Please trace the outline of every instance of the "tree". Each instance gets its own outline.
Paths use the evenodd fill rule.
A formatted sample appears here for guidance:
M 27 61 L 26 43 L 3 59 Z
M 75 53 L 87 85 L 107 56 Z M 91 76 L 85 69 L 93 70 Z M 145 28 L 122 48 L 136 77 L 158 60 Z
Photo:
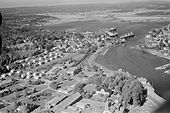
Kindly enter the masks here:
M 134 84 L 135 87 L 133 87 L 132 92 L 133 105 L 137 106 L 137 105 L 141 106 L 145 101 L 146 95 L 147 97 L 146 91 L 148 90 L 144 89 L 144 88 L 141 83 L 137 80 L 136 80 Z
M 58 81 L 52 81 L 50 84 L 50 86 L 51 88 L 56 90 L 56 89 L 60 88 L 60 82 Z
M 88 79 L 88 82 L 92 84 L 99 85 L 101 85 L 104 80 L 105 80 L 106 76 L 106 75 L 103 74 L 101 75 L 96 74 L 94 75 Z
M 125 82 L 121 80 L 116 87 L 116 92 L 120 94 L 122 93 L 123 85 L 124 87 Z
M 74 75 L 75 75 L 81 72 L 82 70 L 82 68 L 78 68 L 74 70 Z
M 26 97 L 28 94 L 29 89 L 27 87 L 23 92 L 23 96 Z
M 93 96 L 94 92 L 85 91 L 83 94 L 83 98 L 89 99 Z
M 147 90 L 145 89 L 144 88 L 139 80 L 135 79 L 137 80 L 135 80 L 131 82 L 126 82 L 123 88 L 122 97 L 123 95 L 123 100 L 125 104 L 125 106 L 132 105 L 138 106 L 137 105 L 141 106 L 145 101 L 147 94 Z
M 92 69 L 93 70 L 96 72 L 98 71 L 99 67 L 98 68 L 95 64 L 94 66 L 93 64 Z
M 74 89 L 74 93 L 79 92 L 80 93 L 84 92 L 84 89 L 83 88 L 87 85 L 84 83 L 79 83 L 75 85 Z

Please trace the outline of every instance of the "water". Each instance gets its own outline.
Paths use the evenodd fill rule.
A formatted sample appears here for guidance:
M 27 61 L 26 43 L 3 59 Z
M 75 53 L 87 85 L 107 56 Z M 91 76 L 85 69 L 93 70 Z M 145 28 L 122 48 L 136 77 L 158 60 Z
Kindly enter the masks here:
M 139 77 L 144 77 L 148 79 L 155 89 L 157 94 L 167 99 L 168 97 L 168 93 L 167 93 L 169 90 L 169 97 L 170 95 L 170 75 L 167 75 L 162 72 L 164 71 L 156 71 L 155 68 L 161 65 L 168 63 L 169 61 L 165 59 L 159 58 L 155 56 L 138 51 L 139 50 L 130 49 L 127 47 L 122 47 L 118 46 L 120 47 L 111 47 L 107 53 L 104 56 L 100 56 L 95 60 L 99 63 L 108 68 L 116 70 L 117 69 L 122 68 Z M 165 25 L 169 24 L 170 22 L 160 22 L 140 23 L 117 23 L 108 21 L 106 22 L 94 20 L 92 21 L 72 22 L 57 25 L 49 26 L 47 27 L 50 29 L 60 30 L 75 29 L 79 32 L 86 31 L 98 31 L 99 29 L 108 28 L 115 26 L 118 30 L 120 34 L 122 34 L 133 31 L 136 34 L 135 39 L 130 39 L 127 44 L 128 46 L 135 45 L 142 43 L 143 43 L 143 38 L 148 31 L 154 28 L 158 28 Z
M 167 75 L 162 72 L 164 71 L 156 71 L 155 68 L 159 66 L 170 62 L 168 60 L 154 56 L 150 54 L 141 52 L 141 51 L 135 49 L 131 49 L 128 47 L 116 46 L 118 47 L 110 47 L 109 51 L 103 56 L 100 56 L 95 60 L 99 63 L 110 69 L 115 70 L 121 68 L 126 70 L 132 74 L 133 74 L 139 77 L 143 77 L 148 79 L 155 89 L 157 94 L 158 94 L 162 97 L 166 98 L 166 99 L 170 98 L 168 94 L 169 93 L 170 95 L 170 75 Z

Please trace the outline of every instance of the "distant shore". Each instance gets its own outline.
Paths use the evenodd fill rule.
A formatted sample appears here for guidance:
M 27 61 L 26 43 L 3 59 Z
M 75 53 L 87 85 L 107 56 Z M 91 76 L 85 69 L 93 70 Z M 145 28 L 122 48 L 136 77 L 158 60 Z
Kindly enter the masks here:
M 148 49 L 143 47 L 136 46 L 138 47 L 132 47 L 134 48 L 141 51 L 154 55 L 159 57 L 164 58 L 168 60 L 170 60 L 170 56 L 166 56 L 162 54 L 156 50 L 152 49 Z

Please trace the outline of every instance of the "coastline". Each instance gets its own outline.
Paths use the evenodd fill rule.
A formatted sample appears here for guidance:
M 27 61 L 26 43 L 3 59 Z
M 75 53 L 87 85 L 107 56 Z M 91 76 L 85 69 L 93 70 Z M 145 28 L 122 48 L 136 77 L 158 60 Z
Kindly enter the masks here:
M 166 58 L 164 59 L 170 60 L 170 55 L 169 57 L 161 54 L 161 53 L 156 50 L 152 49 L 148 49 L 144 47 L 138 46 L 134 47 L 131 48 L 133 48 L 147 53 L 157 56 L 161 58 Z
M 166 100 L 160 96 L 156 94 L 154 89 L 152 85 L 150 84 L 146 78 L 142 77 L 138 77 L 139 80 L 142 84 L 148 91 L 148 96 L 147 98 L 151 101 L 156 104 L 157 108 L 165 102 L 168 101 Z M 105 47 L 100 48 L 92 55 L 91 55 L 89 59 L 88 60 L 88 61 L 90 65 L 94 64 L 99 67 L 103 69 L 104 73 L 108 74 L 106 75 L 111 75 L 116 72 L 118 72 L 110 69 L 109 69 L 102 65 L 96 62 L 96 58 L 101 55 L 105 55 L 109 49 L 109 46 L 107 46 Z M 117 71 L 120 71 L 124 73 L 128 73 L 129 72 L 124 72 L 120 69 Z

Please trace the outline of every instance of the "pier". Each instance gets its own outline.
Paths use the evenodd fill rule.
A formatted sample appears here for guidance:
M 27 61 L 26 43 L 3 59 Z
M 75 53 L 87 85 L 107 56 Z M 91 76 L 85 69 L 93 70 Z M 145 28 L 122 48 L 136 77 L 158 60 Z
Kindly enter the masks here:
M 163 73 L 167 74 L 170 74 L 170 70 L 168 70 Z
M 170 67 L 170 63 L 169 63 L 167 64 L 166 64 L 162 66 L 155 68 L 157 70 L 163 70 L 169 67 Z
M 166 69 L 170 67 L 170 63 L 166 64 L 162 66 L 155 68 L 157 70 L 165 70 L 165 71 L 164 72 L 164 73 L 169 75 L 170 74 L 170 70 L 167 70 Z

